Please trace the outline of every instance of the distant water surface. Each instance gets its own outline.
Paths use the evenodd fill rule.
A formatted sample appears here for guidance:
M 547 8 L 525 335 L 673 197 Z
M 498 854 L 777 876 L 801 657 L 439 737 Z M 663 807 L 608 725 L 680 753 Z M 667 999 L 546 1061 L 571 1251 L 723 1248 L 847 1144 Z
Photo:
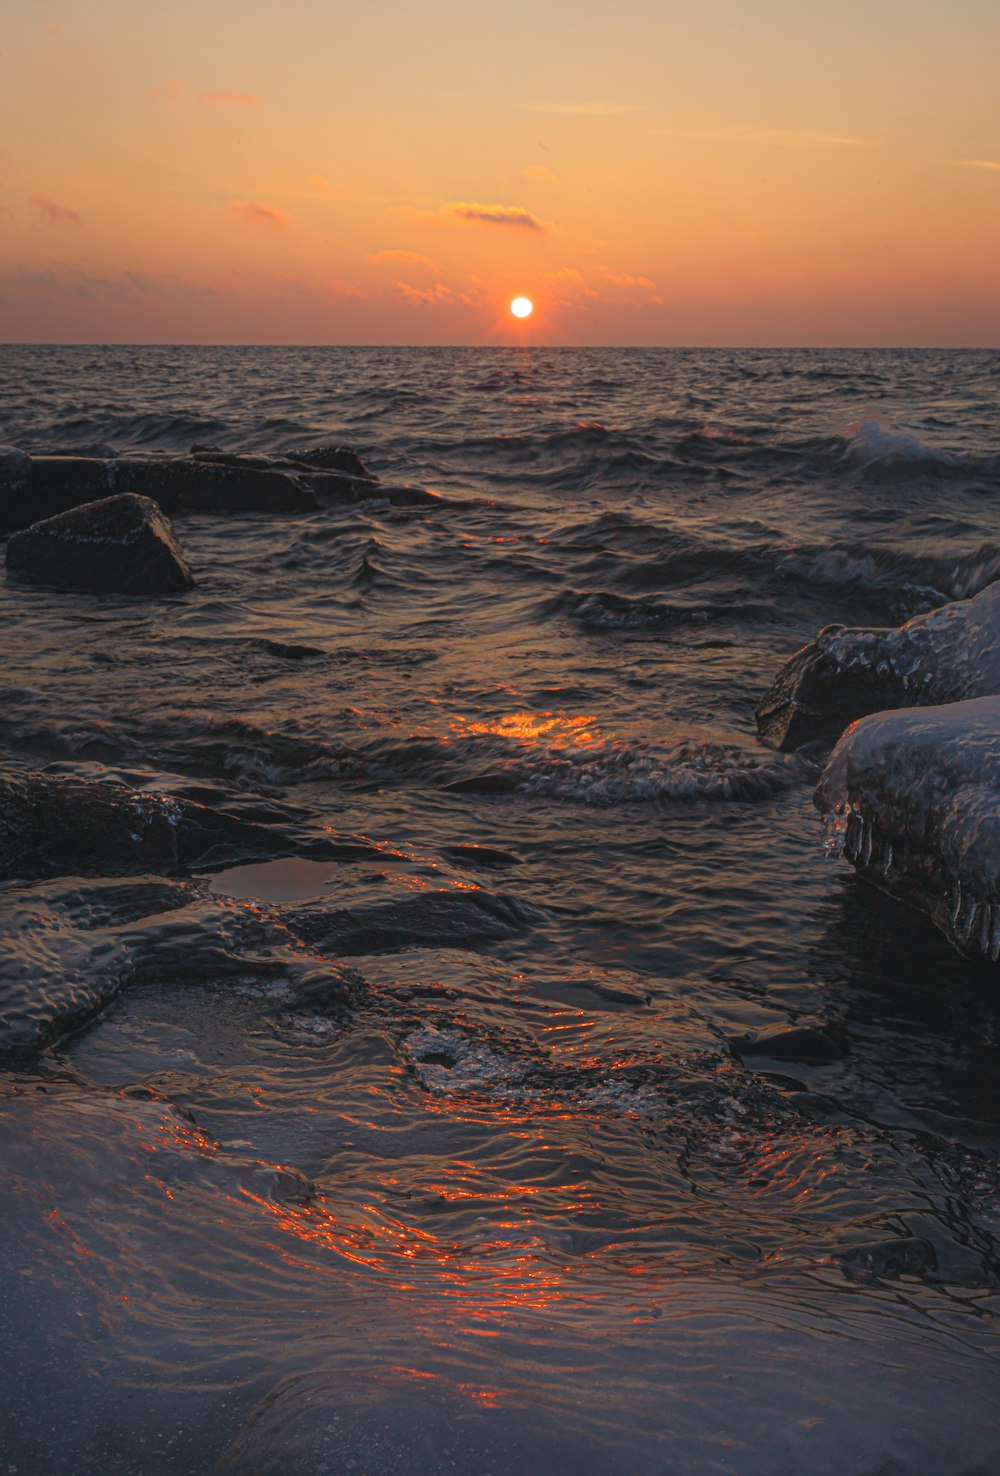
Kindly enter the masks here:
M 690 1476 L 971 1476 L 1000 1470 L 996 1343 L 1000 1261 L 1000 1058 L 995 977 L 956 958 L 933 928 L 827 859 L 811 797 L 816 762 L 760 748 L 752 710 L 781 661 L 828 622 L 886 625 L 979 590 L 1000 574 L 1000 354 L 986 352 L 6 347 L 0 350 L 0 440 L 39 450 L 107 442 L 119 451 L 185 452 L 195 443 L 260 454 L 323 441 L 352 444 L 386 485 L 414 484 L 442 495 L 430 508 L 372 500 L 302 516 L 177 516 L 174 526 L 198 580 L 191 594 L 153 602 L 0 584 L 3 762 L 294 817 L 301 830 L 345 839 L 336 863 L 298 855 L 142 890 L 100 877 L 4 887 L 0 899 L 24 924 L 15 949 L 42 1003 L 131 950 L 146 963 L 90 1026 L 2 1072 L 0 1323 L 6 1362 L 0 1452 L 20 1472 L 161 1476 L 328 1472 Z M 286 986 L 303 955 L 356 969 L 365 987 L 350 1005 Z M 816 1029 L 830 1047 L 782 1054 L 733 1054 L 733 1039 L 790 1026 Z M 289 912 L 319 920 L 290 944 Z

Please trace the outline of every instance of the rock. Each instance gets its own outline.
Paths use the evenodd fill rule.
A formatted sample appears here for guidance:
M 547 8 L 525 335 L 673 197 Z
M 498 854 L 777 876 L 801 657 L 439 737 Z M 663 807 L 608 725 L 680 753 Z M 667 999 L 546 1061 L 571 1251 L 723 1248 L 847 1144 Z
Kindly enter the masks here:
M 27 457 L 21 452 L 0 453 L 0 537 L 81 505 L 123 492 L 154 498 L 166 512 L 245 512 L 298 513 L 316 511 L 320 505 L 316 493 L 291 472 L 275 469 L 260 458 L 239 458 L 222 453 L 191 457 L 128 457 L 108 458 L 61 455 Z
M 291 447 L 284 453 L 286 460 L 296 465 L 322 471 L 342 472 L 352 477 L 363 478 L 373 481 L 378 480 L 368 469 L 355 449 L 350 447 L 339 445 L 321 445 L 314 447 Z
M 836 1031 L 826 1027 L 803 1026 L 799 1027 L 779 1027 L 758 1033 L 739 1036 L 730 1040 L 730 1049 L 738 1058 L 758 1056 L 772 1060 L 798 1062 L 813 1064 L 826 1064 L 842 1059 L 846 1053 L 843 1044 L 838 1040 Z
M 85 505 L 40 522 L 9 537 L 5 561 L 9 571 L 32 581 L 87 591 L 156 595 L 178 592 L 192 588 L 194 580 L 170 524 L 154 501 L 128 493 Z
M 932 1243 L 920 1237 L 906 1236 L 864 1243 L 851 1247 L 839 1256 L 841 1264 L 849 1274 L 885 1278 L 897 1278 L 904 1275 L 923 1276 L 938 1270 L 938 1258 Z
M 256 823 L 218 809 L 160 793 L 146 792 L 118 783 L 33 772 L 0 774 L 0 880 L 49 878 L 62 875 L 103 876 L 177 873 L 204 862 L 206 858 L 237 860 L 265 858 L 291 850 L 291 838 L 278 828 Z
M 116 482 L 123 489 L 154 497 L 169 512 L 247 512 L 298 513 L 314 511 L 320 506 L 315 494 L 286 473 L 241 458 L 227 457 L 223 460 L 195 458 L 123 458 L 112 465 Z
M 1000 958 L 1000 696 L 974 699 L 933 708 L 917 708 L 871 715 L 854 724 L 838 743 L 824 771 L 815 794 L 815 804 L 827 817 L 843 855 L 867 878 L 887 892 L 923 910 L 961 953 Z
M 25 457 L 27 465 L 20 461 L 12 468 L 0 459 L 0 537 L 86 503 L 103 499 L 115 490 L 110 484 L 108 469 L 113 463 L 100 459 L 63 456 Z
M 517 777 L 503 772 L 497 772 L 471 776 L 450 782 L 442 787 L 443 792 L 462 794 L 503 795 L 516 793 L 519 781 Z
M 868 664 L 856 667 L 841 659 L 836 644 L 845 634 L 858 638 L 867 637 L 874 646 L 891 632 L 876 630 L 846 632 L 843 626 L 830 626 L 821 631 L 816 640 L 790 657 L 755 710 L 760 741 L 782 752 L 792 752 L 808 743 L 817 742 L 832 745 L 848 725 L 857 718 L 892 704 L 885 684 Z
M 791 751 L 810 741 L 833 743 L 853 721 L 875 712 L 904 707 L 940 704 L 1000 693 L 1000 580 L 971 599 L 953 602 L 913 619 L 897 629 L 826 627 L 813 642 L 791 657 L 757 707 L 758 731 L 763 742 L 782 751 Z

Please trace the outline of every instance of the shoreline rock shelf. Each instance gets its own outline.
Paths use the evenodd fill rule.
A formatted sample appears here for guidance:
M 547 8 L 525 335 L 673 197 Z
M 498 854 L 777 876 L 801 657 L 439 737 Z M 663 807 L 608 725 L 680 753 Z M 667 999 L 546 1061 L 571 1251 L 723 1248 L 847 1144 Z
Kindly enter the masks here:
M 293 448 L 277 456 L 235 454 L 211 446 L 195 446 L 187 456 L 117 454 L 111 447 L 97 446 L 31 453 L 16 447 L 0 446 L 0 538 L 73 508 L 119 494 L 130 493 L 155 499 L 166 513 L 234 513 L 307 514 L 328 505 L 349 505 L 378 498 L 399 506 L 431 506 L 441 501 L 438 495 L 422 487 L 383 485 L 350 446 L 324 445 L 311 448 Z

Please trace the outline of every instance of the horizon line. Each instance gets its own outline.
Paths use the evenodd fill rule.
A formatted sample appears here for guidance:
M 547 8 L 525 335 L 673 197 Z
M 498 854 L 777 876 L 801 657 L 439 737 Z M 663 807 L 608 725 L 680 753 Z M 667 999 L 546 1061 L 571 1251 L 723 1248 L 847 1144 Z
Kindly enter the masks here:
M 533 349 L 571 352 L 601 350 L 634 351 L 727 352 L 944 352 L 999 352 L 1000 344 L 947 344 L 943 343 L 899 344 L 885 343 L 865 344 L 794 343 L 772 344 L 657 344 L 639 343 L 617 344 L 600 343 L 586 344 L 547 343 L 352 343 L 316 342 L 287 343 L 272 341 L 242 342 L 104 340 L 0 340 L 0 348 L 198 348 L 402 350 L 441 350 L 470 349 L 480 351 Z

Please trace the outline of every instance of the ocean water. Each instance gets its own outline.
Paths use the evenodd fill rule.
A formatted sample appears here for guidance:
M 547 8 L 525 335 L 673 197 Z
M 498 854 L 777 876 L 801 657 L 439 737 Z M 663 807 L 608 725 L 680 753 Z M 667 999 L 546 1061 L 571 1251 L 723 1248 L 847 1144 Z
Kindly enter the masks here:
M 1000 353 L 977 352 L 7 347 L 0 350 L 0 441 L 45 450 L 108 442 L 120 452 L 186 452 L 193 443 L 264 455 L 321 441 L 352 444 L 386 487 L 415 486 L 440 494 L 429 506 L 383 496 L 303 515 L 178 515 L 173 522 L 198 584 L 168 599 L 80 595 L 0 581 L 2 769 L 115 781 L 270 823 L 293 841 L 271 860 L 207 862 L 191 874 L 122 879 L 96 857 L 86 876 L 4 884 L 0 1000 L 16 1043 L 18 1009 L 40 1024 L 41 1050 L 10 1050 L 0 1066 L 0 1321 L 4 1381 L 0 1469 L 79 1476 L 277 1476 L 448 1472 L 534 1476 L 986 1476 L 999 1470 L 1000 1050 L 996 972 L 962 961 L 930 925 L 826 855 L 812 797 L 821 755 L 779 756 L 757 744 L 753 707 L 784 659 L 828 623 L 891 625 L 987 586 L 1000 572 Z

